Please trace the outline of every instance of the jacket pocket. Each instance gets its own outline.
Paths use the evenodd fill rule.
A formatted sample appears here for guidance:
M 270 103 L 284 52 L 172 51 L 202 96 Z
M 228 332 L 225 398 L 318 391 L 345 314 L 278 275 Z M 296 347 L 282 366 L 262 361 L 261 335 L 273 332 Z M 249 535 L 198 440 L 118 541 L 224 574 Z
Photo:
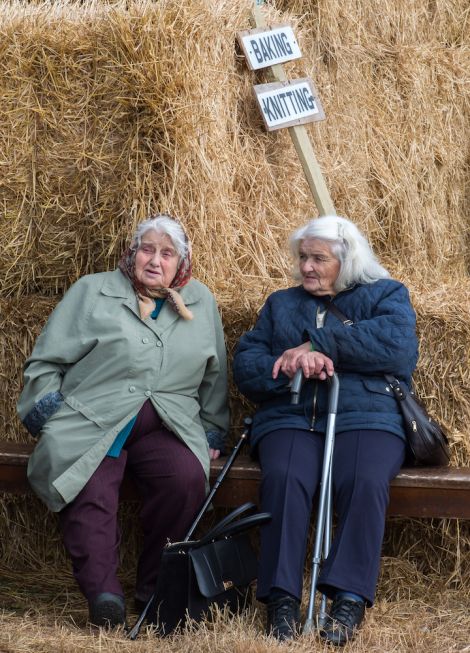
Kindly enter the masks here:
M 101 428 L 105 428 L 105 424 L 103 418 L 94 411 L 89 407 L 83 404 L 73 396 L 70 395 L 64 398 L 64 400 L 67 405 L 74 410 L 80 412 L 84 417 L 93 422 Z
M 362 383 L 369 394 L 370 408 L 373 412 L 398 412 L 398 407 L 393 392 L 384 378 L 373 378 L 369 379 L 362 379 Z

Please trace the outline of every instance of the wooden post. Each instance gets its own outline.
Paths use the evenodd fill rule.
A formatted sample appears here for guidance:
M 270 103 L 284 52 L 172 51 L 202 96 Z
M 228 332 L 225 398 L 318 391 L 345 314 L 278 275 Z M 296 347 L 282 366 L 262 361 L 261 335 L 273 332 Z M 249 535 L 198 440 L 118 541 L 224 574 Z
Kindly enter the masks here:
M 289 127 L 288 130 L 301 163 L 305 176 L 319 213 L 319 215 L 336 215 L 335 209 L 319 165 L 313 150 L 307 131 L 304 125 Z M 261 10 L 262 1 L 254 0 L 254 5 L 252 13 L 252 20 L 256 28 L 268 27 L 264 15 Z M 276 64 L 268 68 L 274 81 L 288 81 L 282 64 Z

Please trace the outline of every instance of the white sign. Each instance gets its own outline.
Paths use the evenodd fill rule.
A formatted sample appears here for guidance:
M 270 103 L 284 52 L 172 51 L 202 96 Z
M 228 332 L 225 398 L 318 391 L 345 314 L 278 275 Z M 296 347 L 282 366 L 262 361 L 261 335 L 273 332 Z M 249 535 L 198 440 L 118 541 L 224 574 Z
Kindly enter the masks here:
M 250 69 L 256 70 L 302 57 L 301 52 L 292 29 L 289 25 L 278 25 L 271 28 L 272 29 L 261 28 L 239 32 L 238 37 L 239 42 L 247 59 Z
M 298 80 L 255 85 L 254 90 L 263 118 L 267 131 L 293 126 L 309 122 L 323 120 L 325 116 L 312 81 L 309 77 Z

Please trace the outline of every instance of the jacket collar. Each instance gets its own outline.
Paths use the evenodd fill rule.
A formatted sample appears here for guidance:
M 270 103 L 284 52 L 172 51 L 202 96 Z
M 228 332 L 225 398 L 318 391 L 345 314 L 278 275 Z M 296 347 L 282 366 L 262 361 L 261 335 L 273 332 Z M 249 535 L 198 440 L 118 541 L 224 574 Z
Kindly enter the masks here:
M 115 269 L 115 270 L 105 275 L 104 282 L 101 289 L 101 293 L 107 296 L 114 297 L 118 297 L 126 299 L 135 296 L 134 290 L 128 280 L 119 269 Z
M 107 296 L 125 299 L 123 303 L 128 308 L 141 320 L 137 299 L 133 288 L 129 281 L 122 273 L 119 268 L 107 274 L 100 292 Z M 179 317 L 175 311 L 166 303 L 163 307 L 156 322 L 151 319 L 143 321 L 145 325 L 158 334 L 162 333 L 173 323 L 178 319 L 184 319 Z M 187 285 L 182 288 L 180 292 L 182 299 L 187 306 L 198 302 L 202 295 L 200 284 L 194 280 L 190 280 Z

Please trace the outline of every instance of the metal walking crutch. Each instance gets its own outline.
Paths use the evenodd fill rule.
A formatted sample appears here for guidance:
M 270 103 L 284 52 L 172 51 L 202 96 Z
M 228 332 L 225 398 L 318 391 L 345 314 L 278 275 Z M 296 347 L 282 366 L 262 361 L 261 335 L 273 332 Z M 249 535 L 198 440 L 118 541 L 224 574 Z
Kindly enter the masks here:
M 222 482 L 226 476 L 234 462 L 242 446 L 248 439 L 251 430 L 252 418 L 244 418 L 244 428 L 239 440 L 233 449 L 230 455 L 224 465 L 199 511 L 184 539 L 184 542 L 189 541 L 204 514 L 210 505 L 214 497 Z M 126 637 L 132 640 L 136 639 L 142 625 L 145 620 L 155 598 L 155 594 L 153 594 L 148 601 L 135 624 Z
M 332 529 L 332 515 L 333 511 L 332 500 L 332 465 L 335 435 L 335 428 L 339 389 L 339 380 L 335 373 L 327 379 L 330 385 L 329 392 L 328 417 L 325 438 L 323 462 L 319 501 L 312 564 L 311 584 L 307 617 L 303 629 L 304 634 L 310 633 L 315 627 L 315 597 L 321 562 L 328 555 L 331 543 Z M 292 395 L 292 403 L 297 403 L 303 376 L 302 370 L 299 369 L 294 378 L 291 389 Z M 321 603 L 318 618 L 318 625 L 323 625 L 326 618 L 326 596 L 322 595 Z

